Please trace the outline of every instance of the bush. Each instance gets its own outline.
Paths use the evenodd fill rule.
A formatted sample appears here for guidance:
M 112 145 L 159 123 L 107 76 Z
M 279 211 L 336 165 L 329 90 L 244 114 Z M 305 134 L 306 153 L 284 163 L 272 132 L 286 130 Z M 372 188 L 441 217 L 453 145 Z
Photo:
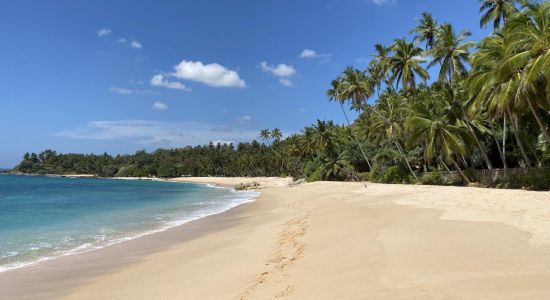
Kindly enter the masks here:
M 382 182 L 385 183 L 406 183 L 410 182 L 410 179 L 406 171 L 401 168 L 397 166 L 391 166 L 384 171 L 382 175 Z
M 444 180 L 440 172 L 436 171 L 432 172 L 429 172 L 424 174 L 421 179 L 421 183 L 425 185 L 444 185 Z
M 544 169 L 536 170 L 531 169 L 527 171 L 523 174 L 514 174 L 509 176 L 506 185 L 507 188 L 520 189 L 522 188 L 532 190 L 550 190 L 550 172 Z
M 356 174 L 359 180 L 364 181 L 370 181 L 371 177 L 371 173 L 369 172 L 361 172 Z
M 390 166 L 389 168 L 383 169 L 375 167 L 370 173 L 370 177 L 371 181 L 381 183 L 410 183 L 410 178 L 408 172 L 399 166 Z

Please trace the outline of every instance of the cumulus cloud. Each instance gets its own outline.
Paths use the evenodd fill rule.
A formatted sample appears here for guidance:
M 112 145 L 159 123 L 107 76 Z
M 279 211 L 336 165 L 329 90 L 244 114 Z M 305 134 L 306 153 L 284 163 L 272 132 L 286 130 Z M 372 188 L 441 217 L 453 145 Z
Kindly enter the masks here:
M 132 94 L 133 92 L 132 90 L 124 88 L 116 87 L 117 86 L 113 86 L 109 88 L 109 91 L 114 93 L 121 94 Z
M 238 73 L 223 66 L 217 63 L 205 64 L 199 61 L 191 61 L 183 60 L 174 67 L 174 72 L 170 74 L 177 78 L 199 82 L 212 87 L 227 87 L 242 88 L 246 87 L 245 81 L 241 79 Z
M 139 49 L 143 48 L 142 44 L 136 40 L 132 40 L 130 44 L 131 47 L 135 49 Z
M 262 61 L 259 66 L 264 72 L 270 73 L 280 78 L 279 81 L 280 84 L 286 87 L 290 87 L 293 86 L 293 82 L 291 81 L 290 77 L 292 77 L 296 72 L 293 66 L 285 64 L 269 65 L 266 61 Z
M 160 101 L 156 101 L 153 105 L 152 107 L 154 110 L 163 111 L 168 109 L 168 107 L 165 103 Z
M 98 37 L 102 37 L 110 35 L 112 31 L 110 30 L 112 29 L 107 28 L 104 28 L 97 30 L 97 35 Z
M 293 66 L 285 64 L 271 65 L 270 65 L 265 61 L 264 61 L 260 63 L 260 67 L 263 71 L 271 73 L 279 77 L 289 77 L 295 74 L 295 70 Z
M 150 83 L 152 86 L 163 87 L 167 88 L 172 89 L 182 90 L 190 92 L 192 90 L 180 82 L 174 81 L 170 81 L 167 79 L 161 74 L 156 74 L 158 75 L 155 75 L 151 78 Z
M 138 120 L 121 120 L 119 121 L 96 121 L 90 122 L 81 127 L 63 130 L 55 134 L 55 136 L 66 138 L 85 140 L 95 140 L 128 142 L 137 144 L 141 146 L 160 147 L 181 147 L 189 145 L 195 145 L 206 144 L 213 141 L 219 142 L 224 141 L 233 141 L 237 142 L 253 140 L 257 135 L 258 130 L 242 130 L 236 129 L 229 131 L 217 131 L 211 130 L 218 125 L 190 122 L 169 122 Z

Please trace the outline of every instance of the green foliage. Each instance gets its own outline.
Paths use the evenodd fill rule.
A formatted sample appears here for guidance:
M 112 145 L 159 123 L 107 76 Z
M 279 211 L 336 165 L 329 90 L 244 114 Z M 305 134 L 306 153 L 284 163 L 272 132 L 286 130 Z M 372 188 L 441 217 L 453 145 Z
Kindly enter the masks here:
M 390 183 L 394 184 L 409 183 L 412 181 L 406 169 L 404 169 L 400 166 L 396 165 L 397 166 L 391 166 L 386 168 L 382 168 L 376 167 L 370 172 L 370 181 L 378 183 Z
M 440 172 L 436 171 L 432 172 L 429 172 L 424 174 L 421 179 L 421 183 L 425 185 L 444 185 L 444 180 Z
M 531 169 L 531 170 L 522 174 L 514 174 L 509 176 L 505 183 L 507 188 L 520 188 L 532 190 L 550 190 L 550 173 L 548 169 L 541 169 L 537 170 Z
M 324 180 L 371 180 L 375 182 L 392 183 L 421 182 L 425 184 L 464 185 L 475 177 L 476 169 L 517 168 L 549 165 L 550 158 L 550 40 L 550 0 L 519 6 L 516 0 L 481 0 L 482 26 L 493 23 L 496 31 L 478 44 L 469 41 L 469 31 L 458 31 L 449 23 L 439 23 L 430 13 L 424 13 L 412 31 L 416 35 L 413 42 L 402 37 L 387 47 L 377 43 L 374 57 L 365 70 L 348 67 L 331 82 L 326 94 L 344 114 L 347 127 L 331 121 L 318 120 L 301 132 L 284 138 L 280 128 L 262 130 L 259 136 L 263 142 L 254 141 L 235 145 L 207 145 L 155 151 L 151 153 L 139 151 L 132 155 L 115 156 L 104 155 L 59 154 L 49 149 L 39 154 L 26 153 L 15 171 L 42 174 L 92 174 L 100 176 L 150 176 L 167 177 L 190 176 L 273 176 L 286 175 L 311 181 Z M 527 173 L 522 176 L 516 175 L 503 185 L 541 189 L 550 187 L 547 173 Z M 438 80 L 428 85 L 426 67 L 438 68 Z M 359 114 L 357 120 L 350 120 L 347 112 L 350 108 Z M 419 180 L 417 174 L 424 174 Z

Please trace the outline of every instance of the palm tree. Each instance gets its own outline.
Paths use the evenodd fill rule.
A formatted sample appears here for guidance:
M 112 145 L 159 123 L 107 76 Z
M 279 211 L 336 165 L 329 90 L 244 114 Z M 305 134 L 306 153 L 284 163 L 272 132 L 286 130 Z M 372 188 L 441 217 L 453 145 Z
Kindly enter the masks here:
M 480 27 L 485 28 L 492 21 L 494 30 L 498 29 L 501 25 L 505 23 L 510 17 L 518 11 L 515 5 L 518 1 L 516 0 L 480 0 L 480 11 L 483 15 L 481 16 L 480 23 Z
M 280 129 L 278 128 L 274 128 L 271 132 L 271 138 L 272 138 L 277 142 L 279 142 L 280 141 L 282 137 L 282 133 Z
M 269 129 L 262 129 L 260 132 L 260 136 L 263 140 L 268 141 L 271 137 L 271 133 Z
M 426 61 L 421 57 L 423 50 L 413 44 L 415 43 L 409 43 L 403 38 L 401 39 L 397 39 L 392 46 L 393 55 L 389 59 L 389 69 L 392 73 L 390 80 L 392 82 L 396 81 L 396 86 L 398 87 L 401 80 L 403 90 L 406 91 L 410 87 L 416 87 L 416 78 L 418 77 L 424 81 L 429 80 L 429 75 L 425 69 L 420 65 Z
M 351 125 L 351 123 L 348 117 L 345 109 L 343 105 L 345 101 L 350 98 L 346 98 L 350 94 L 346 94 L 346 91 L 342 90 L 346 88 L 349 92 L 349 87 L 345 87 L 344 86 L 342 77 L 339 77 L 331 82 L 331 89 L 327 90 L 326 94 L 328 95 L 329 101 L 336 101 L 338 102 L 347 122 L 348 126 L 349 126 L 356 143 L 359 147 L 364 158 L 370 170 L 371 166 L 370 161 L 367 156 L 354 130 Z M 351 95 L 358 95 L 362 94 L 358 92 L 356 93 L 352 93 Z M 358 85 L 359 87 L 364 85 Z
M 432 49 L 436 43 L 436 39 L 438 28 L 437 21 L 433 17 L 431 13 L 424 12 L 422 14 L 422 18 L 419 19 L 418 24 L 411 32 L 416 34 L 414 38 L 415 42 L 425 42 L 426 44 L 425 49 Z
M 480 114 L 475 114 L 471 117 L 467 110 L 467 106 L 470 104 L 467 100 L 466 90 L 465 92 L 462 82 L 456 82 L 453 84 L 442 84 L 437 90 L 435 94 L 441 103 L 448 103 L 449 111 L 454 117 L 453 123 L 462 123 L 463 127 L 467 128 L 477 147 L 488 169 L 493 169 L 493 166 L 488 156 L 484 146 L 479 138 L 478 133 L 484 134 L 490 131 L 487 128 L 480 119 L 484 116 Z M 506 164 L 504 158 L 502 163 Z
M 373 95 L 373 87 L 371 83 L 365 73 L 351 67 L 347 67 L 344 71 L 341 78 L 339 86 L 340 90 L 339 92 L 343 98 L 349 100 L 351 104 L 351 107 L 357 111 L 362 111 L 367 104 L 366 100 Z
M 414 172 L 406 155 L 400 141 L 404 134 L 403 122 L 407 111 L 406 103 L 403 98 L 395 94 L 385 95 L 377 104 L 377 107 L 372 109 L 375 113 L 371 126 L 372 135 L 379 144 L 384 140 L 386 140 L 393 144 L 404 160 L 412 176 L 417 180 L 419 179 Z
M 449 22 L 440 26 L 437 35 L 437 41 L 434 47 L 428 53 L 433 58 L 428 67 L 429 69 L 435 65 L 440 65 L 439 80 L 444 82 L 446 78 L 450 83 L 452 79 L 457 79 L 466 72 L 466 64 L 468 61 L 469 49 L 475 46 L 475 42 L 465 42 L 464 40 L 472 34 L 468 31 L 463 31 L 458 35 L 456 35 L 452 26 Z
M 422 140 L 424 147 L 424 156 L 426 161 L 432 161 L 435 157 L 439 157 L 448 163 L 452 163 L 465 181 L 469 183 L 469 179 L 462 171 L 455 158 L 456 156 L 463 157 L 466 153 L 465 143 L 462 137 L 464 135 L 463 128 L 452 124 L 450 119 L 445 111 L 451 109 L 448 106 L 434 109 L 422 110 L 418 110 L 415 115 L 408 119 L 407 126 L 412 133 L 408 141 L 409 144 L 415 144 Z
M 479 50 L 473 58 L 473 72 L 468 81 L 471 89 L 471 94 L 475 96 L 478 106 L 485 106 L 493 114 L 501 114 L 505 117 L 508 109 L 519 114 L 530 112 L 536 121 L 546 141 L 550 143 L 550 134 L 540 112 L 550 110 L 550 51 L 550 34 L 550 1 L 542 4 L 530 5 L 521 13 L 517 14 L 506 23 L 499 34 L 495 34 L 481 42 Z

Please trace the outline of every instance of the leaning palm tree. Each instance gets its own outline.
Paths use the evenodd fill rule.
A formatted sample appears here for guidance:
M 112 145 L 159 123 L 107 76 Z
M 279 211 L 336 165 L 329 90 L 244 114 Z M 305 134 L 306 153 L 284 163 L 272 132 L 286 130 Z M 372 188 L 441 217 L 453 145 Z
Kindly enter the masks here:
M 344 102 L 346 102 L 348 95 L 344 90 L 345 89 L 342 77 L 339 77 L 331 82 L 331 87 L 326 93 L 330 101 L 336 101 L 338 102 L 347 122 L 348 126 L 349 126 L 355 141 L 359 147 L 364 158 L 370 170 L 371 166 L 370 161 L 367 156 L 354 130 L 351 125 L 351 123 L 344 107 Z
M 367 103 L 367 99 L 372 96 L 373 92 L 373 87 L 369 79 L 364 72 L 358 70 L 351 67 L 347 67 L 343 72 L 339 86 L 341 96 L 346 99 L 350 101 L 352 108 L 357 111 L 363 111 Z
M 472 34 L 468 31 L 462 31 L 460 34 L 456 35 L 452 26 L 449 22 L 445 24 L 441 25 L 437 34 L 437 41 L 434 47 L 427 53 L 432 56 L 432 61 L 429 63 L 428 68 L 438 65 L 440 66 L 439 79 L 441 82 L 446 80 L 449 82 L 462 76 L 466 71 L 466 65 L 468 61 L 469 51 L 476 44 L 471 41 L 468 42 L 464 40 Z
M 425 49 L 432 49 L 436 43 L 436 39 L 438 28 L 437 21 L 433 17 L 431 13 L 424 12 L 418 22 L 418 25 L 410 32 L 416 34 L 414 38 L 415 42 L 425 42 L 426 44 Z
M 550 21 L 550 1 L 545 3 L 528 5 L 524 11 L 515 15 L 505 24 L 500 33 L 485 39 L 473 59 L 473 71 L 469 80 L 472 95 L 475 95 L 477 102 L 486 104 L 488 110 L 494 113 L 508 114 L 509 109 L 518 114 L 530 113 L 536 121 L 546 141 L 550 143 L 550 133 L 541 114 L 550 110 L 550 51 Z
M 406 155 L 405 154 L 401 141 L 404 135 L 404 130 L 403 126 L 405 115 L 407 112 L 407 105 L 403 98 L 400 97 L 396 94 L 390 94 L 380 99 L 373 111 L 374 112 L 371 127 L 372 135 L 377 142 L 381 143 L 386 141 L 394 145 L 406 164 L 412 176 L 417 180 L 419 179 L 414 172 Z
M 480 0 L 480 12 L 482 15 L 480 21 L 480 26 L 483 28 L 487 27 L 488 24 L 492 22 L 494 30 L 498 29 L 501 25 L 505 23 L 510 17 L 518 11 L 516 7 L 517 0 Z
M 416 82 L 417 76 L 425 82 L 429 77 L 429 73 L 420 65 L 426 61 L 422 57 L 422 49 L 418 47 L 413 43 L 409 43 L 403 38 L 395 40 L 392 46 L 393 55 L 389 59 L 389 69 L 392 73 L 390 80 L 396 83 L 396 87 L 398 87 L 401 81 L 403 91 L 405 91 L 416 86 Z
M 527 106 L 536 120 L 546 140 L 550 143 L 550 134 L 540 115 L 540 111 L 549 112 L 550 106 L 550 1 L 539 4 L 527 4 L 525 10 L 511 18 L 502 30 L 506 49 L 506 57 L 497 70 L 497 78 L 508 78 L 513 77 L 517 79 L 514 86 L 515 94 L 515 105 L 520 108 Z
M 443 111 L 437 112 L 433 110 L 426 110 L 422 111 L 417 111 L 417 114 L 408 119 L 406 126 L 412 132 L 407 144 L 415 144 L 421 141 L 424 146 L 424 157 L 426 161 L 431 161 L 438 156 L 442 163 L 446 162 L 453 165 L 467 183 L 469 183 L 469 179 L 462 171 L 456 159 L 457 156 L 462 158 L 466 153 L 465 143 L 462 137 L 464 133 L 462 128 L 451 123 L 447 114 Z

